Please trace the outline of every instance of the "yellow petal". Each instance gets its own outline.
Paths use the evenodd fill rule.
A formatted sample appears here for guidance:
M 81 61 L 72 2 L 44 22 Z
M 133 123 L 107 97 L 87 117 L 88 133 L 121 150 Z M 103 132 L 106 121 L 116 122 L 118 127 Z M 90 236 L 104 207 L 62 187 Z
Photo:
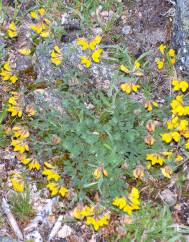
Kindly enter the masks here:
M 28 56 L 26 55 L 30 55 L 31 51 L 29 48 L 21 48 L 23 49 L 19 49 L 18 52 L 23 55 Z

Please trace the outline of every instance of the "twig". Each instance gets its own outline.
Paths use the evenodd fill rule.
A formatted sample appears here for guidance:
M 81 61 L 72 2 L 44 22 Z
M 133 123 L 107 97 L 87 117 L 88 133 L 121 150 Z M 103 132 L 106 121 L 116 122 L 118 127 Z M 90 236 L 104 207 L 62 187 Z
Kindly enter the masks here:
M 3 211 L 6 215 L 10 225 L 12 228 L 19 241 L 23 241 L 24 240 L 23 235 L 13 215 L 11 212 L 9 205 L 4 197 L 2 200 L 2 207 Z
M 61 226 L 63 218 L 63 215 L 60 215 L 57 220 L 50 233 L 49 238 L 48 236 L 48 241 L 51 241 L 52 240 L 59 230 Z
M 43 222 L 46 216 L 48 216 L 52 211 L 53 204 L 57 201 L 57 198 L 55 197 L 51 199 L 50 199 L 48 203 L 44 206 L 43 210 L 38 213 L 37 215 L 25 229 L 24 227 L 24 233 L 27 233 L 32 231 L 37 228 L 40 223 L 44 223 Z

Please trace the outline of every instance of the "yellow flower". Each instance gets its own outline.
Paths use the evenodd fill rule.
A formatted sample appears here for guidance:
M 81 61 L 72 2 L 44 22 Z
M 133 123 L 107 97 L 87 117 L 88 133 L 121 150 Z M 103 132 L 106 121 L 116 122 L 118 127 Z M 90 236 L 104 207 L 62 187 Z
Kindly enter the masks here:
M 166 45 L 165 44 L 161 44 L 159 47 L 159 49 L 162 55 L 166 54 L 165 53 Z
M 13 117 L 18 116 L 18 117 L 22 117 L 22 107 L 18 105 L 11 106 L 11 104 L 8 108 L 8 112 L 11 112 L 11 116 Z
M 47 177 L 47 179 L 48 181 L 54 179 L 56 181 L 58 181 L 60 179 L 60 175 L 53 170 L 51 169 L 47 169 L 45 167 L 42 173 L 42 175 L 48 176 Z
M 170 49 L 168 53 L 170 57 L 175 57 L 175 50 L 174 49 Z
M 7 32 L 9 38 L 13 38 L 17 36 L 18 34 L 18 32 L 16 26 L 14 22 L 11 22 L 9 25 Z
M 170 130 L 178 127 L 178 117 L 176 116 L 177 117 L 173 117 L 171 120 L 167 121 L 167 128 L 170 129 Z
M 84 217 L 81 215 L 81 210 L 82 212 L 81 206 L 76 206 L 78 207 L 75 207 L 73 211 L 73 215 L 76 219 L 80 219 Z
M 99 179 L 101 177 L 102 173 L 102 169 L 103 168 L 99 167 L 97 168 L 96 168 L 93 174 L 96 179 Z
M 180 88 L 182 92 L 186 92 L 189 86 L 187 82 L 185 81 L 181 81 L 180 84 Z
M 18 52 L 22 55 L 27 56 L 31 54 L 31 50 L 29 48 L 25 47 L 25 48 L 18 49 Z
M 186 92 L 189 86 L 187 82 L 185 81 L 183 81 L 173 80 L 172 83 L 173 88 L 174 86 L 173 91 L 177 91 L 181 90 L 182 92 Z
M 84 56 L 80 56 L 81 61 L 81 65 L 82 64 L 87 68 L 89 68 L 91 66 L 91 62 L 89 58 L 88 60 L 88 58 Z
M 31 10 L 30 15 L 33 19 L 38 19 L 39 18 L 38 15 L 37 11 L 32 11 Z
M 135 199 L 139 199 L 139 191 L 136 187 L 132 187 L 131 193 L 129 195 L 130 200 L 132 201 L 132 199 L 137 198 Z
M 57 195 L 59 191 L 59 187 L 57 183 L 52 182 L 47 184 L 47 188 L 50 190 L 51 194 L 51 196 L 53 196 Z
M 12 178 L 11 177 L 11 182 L 14 190 L 17 192 L 18 192 L 22 193 L 24 190 L 24 182 L 21 176 L 19 175 L 21 174 L 14 174 Z
M 98 35 L 89 43 L 89 48 L 92 50 L 94 50 L 96 46 L 100 44 L 102 39 L 102 37 Z
M 40 170 L 41 165 L 40 164 L 37 160 L 33 158 L 30 163 L 29 162 L 28 168 L 30 171 L 36 169 L 36 170 Z
M 133 208 L 131 207 L 133 206 L 127 205 L 123 208 L 123 211 L 127 213 L 128 215 L 132 215 Z
M 189 139 L 188 139 L 185 144 L 185 147 L 188 151 L 189 149 Z
M 171 135 L 172 135 L 172 139 L 176 142 L 179 142 L 181 137 L 180 138 L 180 134 L 177 132 L 172 132 Z
M 140 67 L 140 63 L 137 61 L 135 61 L 134 66 L 134 70 L 138 70 Z
M 147 154 L 146 156 L 146 160 L 150 160 L 152 165 L 159 164 L 161 167 L 163 165 L 165 161 L 163 157 L 160 156 L 162 155 L 156 154 Z
M 24 127 L 20 125 L 15 125 L 12 129 L 13 132 L 15 137 L 18 138 L 19 136 L 19 139 L 25 139 L 29 137 L 29 135 L 30 135 L 28 130 Z
M 44 38 L 48 37 L 50 33 L 50 29 L 49 24 L 50 26 L 50 21 L 47 19 L 42 16 L 44 16 L 46 11 L 44 10 L 46 9 L 42 8 L 41 9 L 34 11 L 33 10 L 30 14 L 30 16 L 33 18 L 39 21 L 39 22 L 35 23 L 37 24 L 32 24 L 30 27 L 32 30 L 38 34 L 43 38 Z
M 92 216 L 94 213 L 94 207 L 85 206 L 82 210 L 81 212 L 81 216 L 85 217 Z
M 173 66 L 176 62 L 176 58 L 174 57 L 172 58 L 170 58 L 170 62 Z
M 157 107 L 159 106 L 158 103 L 150 100 L 147 100 L 144 105 L 145 109 L 147 109 L 149 113 L 150 112 L 153 110 L 153 107 L 159 108 Z
M 163 69 L 164 65 L 164 60 L 156 59 L 157 68 L 160 70 Z
M 8 62 L 6 62 L 3 67 L 3 68 L 0 73 L 0 76 L 1 74 L 3 80 L 7 81 L 8 80 L 12 82 L 13 84 L 17 82 L 16 81 L 19 79 L 13 74 L 12 68 L 11 70 L 10 63 Z
M 63 198 L 65 195 L 68 191 L 68 189 L 62 186 L 61 186 L 59 190 L 59 193 Z
M 46 12 L 47 11 L 43 8 L 40 8 L 38 11 L 41 16 L 43 16 Z
M 183 157 L 182 156 L 178 154 L 176 157 L 176 161 L 178 161 L 178 162 L 183 160 Z
M 77 45 L 80 45 L 82 48 L 82 50 L 87 50 L 89 47 L 89 45 L 87 41 L 83 39 L 79 38 L 76 40 Z
M 121 71 L 127 74 L 131 73 L 130 72 L 128 68 L 124 65 L 121 65 L 120 68 Z
M 31 158 L 26 158 L 28 157 L 24 154 L 21 154 L 17 155 L 17 158 L 22 164 L 27 165 L 31 162 Z
M 13 139 L 11 143 L 11 144 L 14 148 L 14 151 L 19 151 L 17 152 L 24 153 L 25 151 L 29 151 L 29 147 L 26 141 L 22 139 Z
M 123 209 L 127 204 L 127 201 L 125 197 L 118 197 L 114 198 L 114 199 L 112 203 L 112 205 L 113 205 L 119 208 L 119 209 Z
M 95 231 L 98 231 L 100 228 L 101 227 L 108 224 L 109 219 L 109 215 L 105 214 L 107 215 L 105 215 L 102 217 L 98 219 L 97 217 L 97 219 L 92 217 L 87 217 L 86 222 L 87 225 L 92 225 Z
M 44 162 L 44 164 L 47 168 L 52 169 L 54 169 L 54 166 L 51 164 L 47 162 Z
M 100 62 L 100 58 L 101 54 L 103 51 L 103 49 L 98 49 L 94 51 L 92 55 L 92 58 L 94 62 L 99 63 Z
M 61 54 L 60 48 L 56 45 L 55 44 L 54 48 L 51 53 L 51 62 L 56 65 L 60 65 L 62 63 L 63 57 L 62 52 Z
M 166 166 L 163 168 L 161 168 L 162 173 L 165 177 L 170 179 L 173 172 L 171 168 L 172 167 Z
M 135 84 L 131 83 L 123 83 L 125 84 L 121 84 L 120 89 L 127 94 L 130 94 L 132 91 L 137 92 L 139 90 L 140 86 L 140 85 Z

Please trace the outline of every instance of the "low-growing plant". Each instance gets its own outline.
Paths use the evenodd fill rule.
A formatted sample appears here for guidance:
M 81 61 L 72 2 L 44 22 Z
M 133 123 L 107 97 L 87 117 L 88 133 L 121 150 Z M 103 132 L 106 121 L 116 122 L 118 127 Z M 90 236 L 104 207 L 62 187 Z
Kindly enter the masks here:
M 19 222 L 23 223 L 27 221 L 35 215 L 35 212 L 32 206 L 31 197 L 30 191 L 28 190 L 24 191 L 26 192 L 20 193 L 14 193 L 10 195 L 9 200 L 11 207 L 12 210 L 15 216 L 19 221 Z
M 157 206 L 154 208 L 151 204 L 147 203 L 146 205 L 142 206 L 142 208 L 136 215 L 132 224 L 127 224 L 126 229 L 127 236 L 123 239 L 122 238 L 121 242 L 142 241 L 148 242 L 155 241 L 168 242 L 185 241 L 184 236 L 180 233 L 181 232 L 172 226 L 173 222 L 172 216 L 170 211 L 168 207 L 166 206 L 163 207 Z
M 31 135 L 30 140 L 32 148 L 39 158 L 44 161 L 51 160 L 58 166 L 64 178 L 70 182 L 69 186 L 77 191 L 79 198 L 82 199 L 87 194 L 97 189 L 104 200 L 111 199 L 117 195 L 122 195 L 127 188 L 127 178 L 132 175 L 133 170 L 137 164 L 145 164 L 146 153 L 152 150 L 149 146 L 145 144 L 144 139 L 146 132 L 145 124 L 152 114 L 146 111 L 142 105 L 124 95 L 117 93 L 110 97 L 100 92 L 95 93 L 91 93 L 88 97 L 80 98 L 70 93 L 62 93 L 63 97 L 62 105 L 63 113 L 58 112 L 55 108 L 47 111 L 39 114 L 30 124 L 36 136 Z M 160 150 L 161 144 L 157 141 L 153 148 L 154 152 Z M 51 159 L 56 156 L 59 160 Z M 56 143 L 54 137 L 56 137 Z

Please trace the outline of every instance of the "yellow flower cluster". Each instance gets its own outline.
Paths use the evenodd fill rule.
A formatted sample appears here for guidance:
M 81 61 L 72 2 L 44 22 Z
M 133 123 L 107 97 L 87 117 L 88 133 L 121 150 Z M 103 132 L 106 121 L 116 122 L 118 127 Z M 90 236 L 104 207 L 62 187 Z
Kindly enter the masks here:
M 125 212 L 129 215 L 132 215 L 132 213 L 135 209 L 136 210 L 140 209 L 140 207 L 139 192 L 137 188 L 133 187 L 130 194 L 129 193 L 129 197 L 128 195 L 129 200 L 124 197 L 117 197 L 113 200 L 112 204 Z
M 63 57 L 62 52 L 61 54 L 60 48 L 56 45 L 55 44 L 54 48 L 51 53 L 51 62 L 56 65 L 60 65 L 62 63 Z
M 105 214 L 102 216 L 96 216 L 95 213 L 97 212 L 94 207 L 85 206 L 83 207 L 79 206 L 75 208 L 73 212 L 73 216 L 77 219 L 82 219 L 86 218 L 86 221 L 85 221 L 87 225 L 92 225 L 96 231 L 98 230 L 105 225 L 108 225 L 108 222 L 110 218 L 109 214 Z M 95 218 L 94 216 L 95 215 Z
M 53 182 L 51 182 L 47 184 L 47 188 L 50 190 L 51 194 L 51 196 L 54 196 L 60 194 L 63 198 L 65 195 L 68 191 L 68 189 L 63 186 L 61 186 L 57 183 Z
M 32 24 L 30 27 L 31 29 L 39 35 L 44 38 L 48 37 L 50 33 L 50 29 L 49 24 L 50 26 L 50 21 L 46 18 L 45 17 L 46 10 L 44 8 L 40 8 L 40 9 L 30 12 L 30 14 L 31 18 L 35 20 L 36 21 L 38 22 L 36 24 Z
M 13 174 L 11 178 L 11 182 L 14 190 L 17 192 L 23 192 L 24 190 L 24 183 L 23 179 L 19 173 L 15 173 L 17 174 Z
M 164 44 L 162 44 L 159 46 L 159 50 L 163 57 L 164 58 L 159 59 L 161 58 L 157 58 L 155 61 L 157 65 L 157 68 L 160 70 L 164 68 L 165 62 L 165 57 L 168 60 L 169 64 L 174 65 L 176 62 L 175 50 L 171 48 L 172 49 L 168 49 L 166 45 Z
M 9 25 L 7 32 L 7 34 L 9 38 L 13 38 L 17 36 L 18 35 L 18 31 L 16 26 L 14 22 L 11 22 Z
M 18 156 L 17 154 L 17 159 L 23 164 L 29 167 L 27 168 L 31 171 L 32 170 L 36 170 L 34 169 L 39 170 L 40 170 L 41 166 L 39 162 L 33 157 L 27 157 L 26 154 L 19 154 Z
M 51 182 L 47 184 L 47 188 L 50 190 L 51 194 L 51 196 L 54 196 L 60 194 L 63 198 L 68 191 L 68 189 L 63 186 L 62 186 L 57 183 L 56 183 L 58 181 L 59 181 L 61 177 L 57 172 L 58 171 L 56 171 L 54 166 L 47 162 L 44 162 L 44 166 L 45 166 L 43 171 L 42 174 L 42 175 L 46 176 L 48 181 L 55 180 L 53 181 L 57 181 L 55 182 L 52 182 Z
M 123 73 L 130 75 L 128 74 L 140 77 L 144 75 L 143 74 L 140 68 L 140 63 L 137 61 L 135 61 L 135 62 L 132 69 L 131 69 L 128 67 L 122 64 L 121 66 L 120 64 L 120 71 L 125 72 Z
M 145 109 L 149 111 L 150 113 L 153 109 L 153 107 L 158 108 L 158 106 L 159 106 L 157 102 L 151 100 L 147 100 L 144 105 Z
M 86 218 L 86 223 L 87 225 L 91 225 L 93 226 L 95 231 L 97 231 L 102 227 L 105 225 L 108 225 L 109 219 L 110 218 L 108 214 L 107 214 L 103 215 L 103 216 L 99 218 L 89 217 Z
M 156 153 L 152 154 L 147 154 L 146 156 L 146 160 L 151 161 L 152 166 L 153 165 L 158 164 L 161 166 L 163 165 L 165 161 L 164 157 L 160 154 Z
M 140 85 L 135 84 L 131 83 L 123 83 L 125 84 L 121 84 L 120 89 L 121 87 L 121 90 L 127 94 L 129 94 L 133 92 L 137 92 L 139 90 L 140 86 Z
M 3 66 L 2 71 L 1 69 L 0 76 L 1 76 L 3 80 L 7 81 L 11 81 L 13 84 L 16 83 L 16 82 L 18 79 L 16 75 L 12 73 L 14 72 L 13 71 L 11 67 L 10 68 L 10 63 L 8 60 Z
M 23 111 L 23 107 L 22 109 L 23 104 L 23 100 L 21 94 L 17 92 L 12 92 L 13 95 L 11 95 L 13 96 L 9 98 L 8 103 L 8 112 L 12 113 L 11 114 L 11 116 L 16 117 L 14 116 L 22 117 Z
M 173 90 L 174 91 L 180 91 L 181 89 L 182 92 L 186 92 L 187 91 L 189 86 L 188 82 L 184 81 L 179 81 L 174 79 L 172 82 Z
M 14 151 L 19 153 L 17 156 L 18 159 L 22 164 L 27 165 L 29 170 L 35 170 L 33 169 L 39 170 L 41 166 L 38 161 L 34 158 L 33 157 L 29 158 L 23 153 L 29 151 L 29 146 L 26 140 L 29 136 L 30 134 L 27 128 L 24 127 L 18 124 L 17 124 L 12 128 L 13 138 L 11 144 L 14 148 Z
M 57 181 L 61 178 L 59 174 L 55 171 L 54 167 L 49 163 L 48 162 L 44 162 L 44 165 L 48 168 L 44 168 L 43 172 L 41 173 L 46 176 L 47 176 L 47 179 L 48 181 L 53 179 L 53 180 Z
M 89 54 L 86 56 L 80 56 L 81 62 L 81 64 L 88 68 L 91 66 L 92 62 L 93 61 L 97 63 L 101 62 L 100 61 L 100 58 L 103 51 L 103 49 L 99 48 L 96 49 L 96 46 L 100 44 L 102 39 L 102 37 L 98 35 L 95 38 L 89 42 L 84 39 L 80 38 L 77 39 L 77 45 L 81 46 L 83 51 L 84 51 L 88 50 Z M 92 52 L 92 54 L 90 50 L 94 51 Z

